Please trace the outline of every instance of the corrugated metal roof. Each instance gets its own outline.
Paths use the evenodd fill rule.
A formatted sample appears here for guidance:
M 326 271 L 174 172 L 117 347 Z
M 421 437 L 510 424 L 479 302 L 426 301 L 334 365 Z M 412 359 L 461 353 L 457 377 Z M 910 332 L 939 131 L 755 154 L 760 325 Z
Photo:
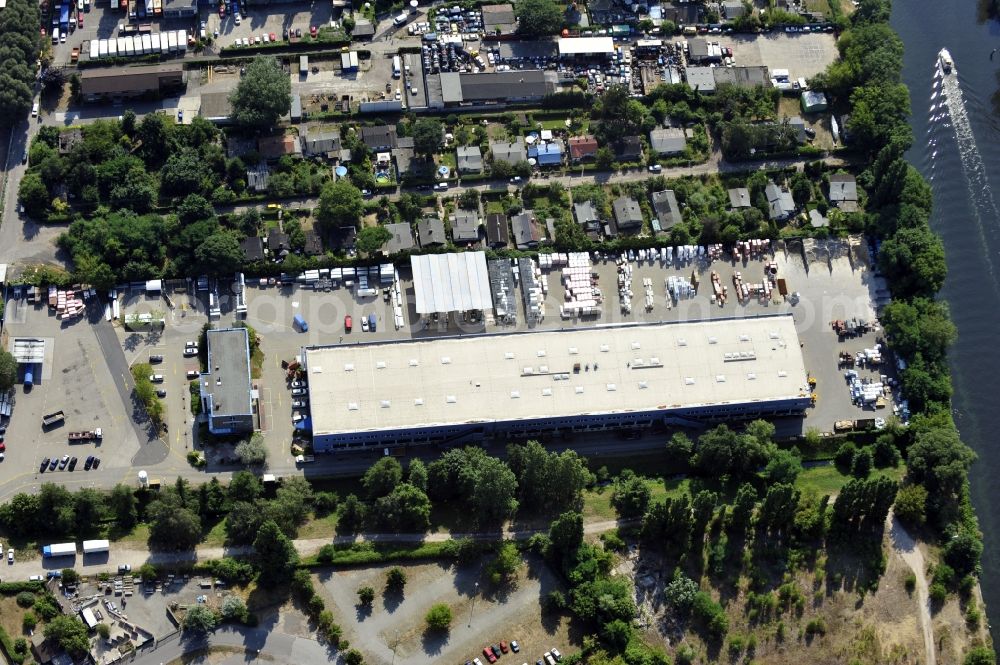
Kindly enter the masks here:
M 484 251 L 444 254 L 411 256 L 411 267 L 413 276 L 416 312 L 420 314 L 443 313 L 490 309 L 492 305 L 488 274 Z

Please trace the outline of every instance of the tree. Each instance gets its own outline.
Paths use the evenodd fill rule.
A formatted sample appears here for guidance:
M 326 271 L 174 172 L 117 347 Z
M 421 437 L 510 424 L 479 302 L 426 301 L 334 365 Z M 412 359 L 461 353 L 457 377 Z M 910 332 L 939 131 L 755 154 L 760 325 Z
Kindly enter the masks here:
M 584 535 L 583 520 L 582 514 L 574 511 L 564 513 L 551 523 L 549 531 L 549 537 L 552 553 L 557 557 L 567 557 L 573 555 L 583 542 Z
M 401 594 L 407 581 L 407 577 L 405 571 L 401 568 L 396 566 L 387 571 L 386 582 L 386 592 Z
M 11 353 L 4 349 L 0 349 L 0 391 L 6 392 L 14 385 L 17 379 L 17 372 L 18 366 L 17 362 Z
M 82 657 L 89 652 L 90 648 L 87 628 L 80 619 L 74 616 L 59 614 L 48 621 L 44 629 L 46 639 L 54 641 L 74 659 Z
M 360 227 L 364 206 L 363 197 L 359 189 L 346 180 L 342 179 L 331 183 L 326 183 L 320 193 L 319 200 L 315 213 L 317 220 L 327 232 L 342 226 L 351 226 Z
M 920 484 L 909 484 L 900 488 L 897 494 L 893 509 L 895 516 L 905 524 L 918 527 L 923 525 L 926 520 L 926 508 L 928 496 L 928 491 Z
M 360 603 L 365 606 L 371 606 L 375 597 L 375 590 L 369 586 L 363 586 L 358 589 L 357 593 Z
M 416 459 L 410 462 L 408 470 L 408 482 L 422 491 L 427 492 L 428 474 L 425 464 L 420 460 Z
M 533 506 L 536 511 L 557 513 L 582 506 L 582 491 L 595 480 L 586 465 L 586 460 L 573 451 L 549 452 L 535 440 L 523 445 L 512 445 L 508 447 L 508 464 L 516 476 L 518 487 L 518 498 L 520 506 Z
M 974 452 L 962 443 L 954 427 L 944 426 L 929 428 L 916 434 L 914 442 L 910 447 L 907 458 L 907 480 L 923 485 L 927 491 L 927 513 L 932 522 L 938 525 L 950 523 L 955 515 L 966 482 L 968 469 L 976 457 Z
M 150 519 L 150 529 L 149 542 L 151 547 L 178 550 L 192 549 L 201 539 L 201 521 L 198 515 L 191 510 L 182 506 L 177 495 L 170 493 L 161 493 L 159 500 L 153 502 L 147 509 L 147 514 Z
M 851 462 L 851 475 L 857 478 L 867 478 L 871 471 L 874 465 L 873 454 L 871 448 L 867 446 L 856 451 Z
M 235 448 L 234 452 L 245 466 L 256 466 L 263 465 L 266 461 L 268 452 L 262 434 L 258 432 L 254 432 L 249 439 L 240 442 Z
M 253 544 L 259 568 L 258 582 L 261 586 L 270 587 L 276 586 L 290 580 L 298 561 L 298 555 L 292 542 L 272 520 L 267 520 L 261 525 L 257 536 Z
M 480 447 L 468 447 L 448 451 L 428 466 L 429 491 L 436 500 L 461 502 L 471 518 L 481 524 L 495 524 L 515 514 L 518 504 L 516 497 L 517 482 L 512 470 L 499 459 L 487 455 Z M 481 489 L 488 486 L 488 492 Z
M 764 475 L 770 483 L 793 483 L 802 469 L 801 458 L 796 450 L 777 449 L 772 452 L 764 471 Z
M 109 509 L 115 520 L 116 526 L 123 531 L 130 529 L 136 524 L 138 518 L 137 511 L 137 500 L 134 492 L 131 487 L 123 484 L 118 484 L 112 490 L 108 497 L 107 504 Z
M 563 25 L 563 15 L 560 6 L 552 0 L 519 0 L 515 8 L 518 21 L 518 30 L 519 34 L 530 37 L 534 36 L 549 35 L 557 33 Z
M 962 576 L 979 572 L 980 559 L 983 549 L 983 544 L 978 535 L 964 530 L 950 538 L 944 548 L 944 561 L 953 568 L 957 575 Z
M 152 582 L 156 580 L 158 572 L 155 566 L 150 563 L 143 563 L 137 571 L 143 582 Z
M 376 253 L 392 238 L 392 234 L 383 226 L 380 225 L 376 226 L 367 226 L 358 231 L 355 240 L 355 246 L 358 252 L 365 256 L 370 256 Z
M 651 496 L 651 490 L 646 479 L 637 475 L 630 469 L 625 469 L 615 481 L 610 503 L 616 510 L 621 519 L 627 519 L 641 517 L 647 510 Z
M 387 495 L 397 486 L 401 483 L 403 473 L 402 468 L 398 460 L 392 457 L 382 457 L 366 471 L 361 481 L 370 499 L 374 500 Z
M 969 650 L 966 654 L 963 661 L 963 665 L 996 665 L 996 656 L 992 648 L 985 646 L 976 646 Z
M 202 634 L 207 633 L 214 629 L 218 623 L 218 617 L 212 609 L 203 604 L 196 604 L 187 608 L 183 621 L 183 626 L 184 630 Z
M 444 136 L 443 124 L 439 120 L 432 118 L 421 118 L 414 123 L 412 130 L 415 152 L 422 155 L 430 156 L 438 152 L 442 145 Z
M 926 297 L 933 297 L 940 289 L 947 273 L 942 240 L 926 226 L 917 228 L 900 230 L 894 235 L 883 242 L 879 254 L 879 263 L 893 289 L 894 295 L 906 298 L 913 296 Z
M 360 651 L 354 648 L 349 648 L 344 654 L 344 659 L 345 665 L 362 665 L 364 661 L 363 656 Z
M 245 256 L 235 232 L 223 231 L 210 236 L 196 247 L 194 254 L 199 271 L 213 275 L 219 275 L 232 273 L 238 270 L 242 264 Z
M 37 218 L 44 216 L 49 206 L 51 199 L 49 191 L 38 172 L 28 171 L 22 180 L 18 190 L 18 200 L 24 207 L 27 215 Z
M 521 554 L 514 542 L 506 541 L 499 549 L 496 556 L 487 566 L 487 573 L 492 583 L 496 586 L 506 584 L 516 575 L 517 571 L 523 563 Z
M 365 506 L 361 502 L 355 494 L 349 494 L 340 505 L 337 525 L 339 530 L 348 533 L 352 533 L 358 530 L 364 523 L 366 516 Z
M 240 596 L 234 595 L 229 595 L 223 600 L 220 610 L 222 620 L 232 620 L 245 621 L 248 615 L 248 609 L 246 604 Z
M 380 525 L 393 531 L 407 530 L 417 532 L 423 532 L 428 528 L 431 505 L 430 501 L 424 492 L 408 483 L 401 483 L 393 489 L 389 495 L 377 499 L 373 509 L 373 515 Z
M 236 501 L 232 505 L 226 517 L 224 525 L 228 541 L 235 544 L 243 544 L 252 543 L 264 518 L 259 504 L 242 501 Z
M 291 88 L 290 78 L 282 69 L 276 59 L 259 55 L 246 66 L 246 70 L 234 92 L 230 95 L 229 100 L 232 106 L 232 121 L 239 125 L 260 129 L 265 129 L 275 126 L 280 117 L 289 112 Z
M 447 605 L 443 603 L 437 603 L 430 608 L 425 616 L 425 622 L 429 631 L 444 632 L 449 630 L 453 618 L 451 608 Z
M 232 476 L 227 490 L 229 498 L 234 501 L 242 501 L 251 502 L 263 495 L 263 486 L 258 476 L 248 471 L 238 471 Z
M 166 195 L 185 195 L 203 190 L 205 181 L 208 176 L 208 170 L 204 161 L 196 150 L 186 149 L 170 155 L 160 172 L 161 192 Z

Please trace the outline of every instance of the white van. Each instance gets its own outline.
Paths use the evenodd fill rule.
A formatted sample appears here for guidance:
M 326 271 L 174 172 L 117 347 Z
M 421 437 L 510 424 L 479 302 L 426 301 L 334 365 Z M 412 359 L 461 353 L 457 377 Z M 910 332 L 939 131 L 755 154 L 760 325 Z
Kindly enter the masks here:
M 32 117 L 37 117 L 39 112 L 39 103 L 40 102 L 36 101 L 33 104 L 31 114 Z
M 58 44 L 60 36 L 58 27 L 52 27 L 52 44 Z
M 404 11 L 398 15 L 393 19 L 394 25 L 400 26 L 407 22 L 408 16 L 407 12 Z

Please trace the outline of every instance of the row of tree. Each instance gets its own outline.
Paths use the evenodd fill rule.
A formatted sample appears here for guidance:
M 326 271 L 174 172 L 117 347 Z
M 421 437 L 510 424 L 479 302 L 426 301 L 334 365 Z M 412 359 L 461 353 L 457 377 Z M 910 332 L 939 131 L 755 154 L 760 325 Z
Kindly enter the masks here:
M 34 94 L 35 77 L 39 52 L 39 30 L 40 20 L 38 3 L 31 0 L 9 0 L 0 15 L 0 108 L 0 125 L 9 125 L 23 120 L 31 107 Z
M 813 80 L 813 86 L 829 93 L 836 105 L 850 109 L 848 128 L 856 145 L 870 154 L 870 165 L 857 181 L 869 194 L 867 229 L 880 240 L 879 265 L 889 281 L 895 299 L 882 315 L 886 334 L 895 352 L 906 361 L 901 376 L 903 390 L 915 415 L 906 431 L 899 434 L 900 445 L 906 451 L 907 475 L 896 500 L 898 516 L 917 528 L 925 524 L 944 541 L 948 562 L 960 576 L 978 573 L 982 540 L 969 498 L 967 472 L 976 455 L 961 441 L 950 414 L 951 385 L 946 360 L 947 350 L 956 334 L 945 304 L 934 300 L 947 272 L 942 241 L 929 227 L 932 202 L 930 186 L 903 156 L 914 140 L 909 123 L 909 94 L 901 78 L 903 43 L 888 24 L 891 8 L 889 0 L 861 0 L 851 19 L 851 26 L 838 41 L 841 58 Z M 880 502 L 882 498 L 851 493 L 838 496 L 838 502 L 857 504 Z

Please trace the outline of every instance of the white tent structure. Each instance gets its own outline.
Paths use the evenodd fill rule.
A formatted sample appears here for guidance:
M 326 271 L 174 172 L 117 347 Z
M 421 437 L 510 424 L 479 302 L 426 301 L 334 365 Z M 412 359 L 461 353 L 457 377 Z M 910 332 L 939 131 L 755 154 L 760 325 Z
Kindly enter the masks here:
M 492 302 L 485 252 L 465 252 L 461 253 L 437 254 L 411 256 L 416 312 L 422 315 L 487 310 L 492 308 Z

